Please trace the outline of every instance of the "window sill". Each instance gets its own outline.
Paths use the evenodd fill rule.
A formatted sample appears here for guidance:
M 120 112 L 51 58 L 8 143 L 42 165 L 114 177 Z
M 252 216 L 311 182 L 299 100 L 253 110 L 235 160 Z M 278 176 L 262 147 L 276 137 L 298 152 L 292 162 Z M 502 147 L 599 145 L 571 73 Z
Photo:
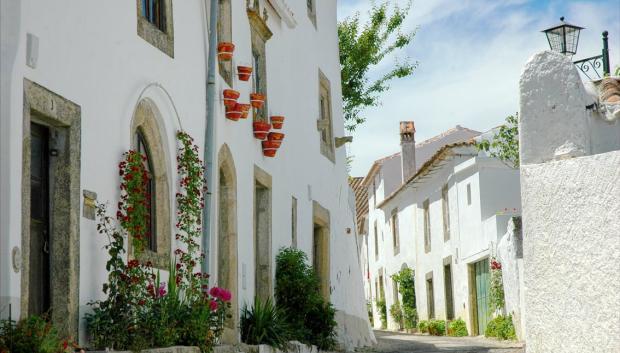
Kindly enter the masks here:
M 137 32 L 140 37 L 164 53 L 174 59 L 174 44 L 172 26 L 170 23 L 168 26 L 168 32 L 163 32 L 139 14 L 137 24 Z M 172 17 L 168 20 L 172 21 Z

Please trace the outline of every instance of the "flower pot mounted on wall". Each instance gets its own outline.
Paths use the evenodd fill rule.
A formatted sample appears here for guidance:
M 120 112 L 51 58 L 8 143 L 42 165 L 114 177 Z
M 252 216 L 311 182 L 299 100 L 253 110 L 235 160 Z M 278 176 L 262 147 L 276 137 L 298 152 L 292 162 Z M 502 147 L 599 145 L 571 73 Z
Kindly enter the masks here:
M 267 138 L 270 128 L 270 124 L 266 122 L 260 121 L 253 122 L 254 137 L 260 140 L 264 140 Z
M 241 119 L 246 119 L 248 116 L 249 111 L 251 107 L 251 105 L 249 104 L 242 104 L 238 103 L 239 108 L 241 112 Z
M 239 92 L 231 89 L 226 89 L 223 91 L 224 105 L 228 108 L 234 108 L 234 107 L 237 103 L 237 99 L 239 98 L 240 94 Z
M 226 107 L 226 118 L 230 120 L 236 121 L 239 120 L 242 115 L 241 106 L 240 104 L 234 104 L 236 105 L 232 108 Z
M 264 95 L 260 93 L 251 93 L 250 96 L 250 102 L 253 108 L 259 109 L 262 108 L 263 105 L 265 100 L 265 95 Z
M 233 43 L 227 42 L 220 42 L 218 45 L 218 57 L 220 61 L 229 61 L 232 59 L 235 46 Z
M 247 81 L 250 79 L 253 68 L 248 66 L 244 66 L 238 65 L 240 66 L 237 66 L 239 80 L 243 81 Z
M 282 128 L 285 117 L 283 116 L 271 116 L 271 123 L 274 129 L 280 129 Z
M 263 152 L 264 156 L 269 157 L 275 157 L 278 148 L 279 148 L 280 144 L 279 142 L 273 141 L 262 141 Z
M 268 135 L 268 140 L 271 141 L 281 141 L 283 140 L 285 135 L 284 133 L 274 132 L 270 132 Z

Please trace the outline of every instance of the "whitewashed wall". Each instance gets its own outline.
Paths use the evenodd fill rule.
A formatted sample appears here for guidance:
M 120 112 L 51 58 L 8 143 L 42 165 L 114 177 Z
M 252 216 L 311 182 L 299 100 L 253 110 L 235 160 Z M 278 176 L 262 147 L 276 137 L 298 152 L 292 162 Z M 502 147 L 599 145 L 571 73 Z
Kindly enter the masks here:
M 620 350 L 620 296 L 620 271 L 618 266 L 620 255 L 620 143 L 614 143 L 612 139 L 600 139 L 611 143 L 603 145 L 590 143 L 602 132 L 596 125 L 607 124 L 605 134 L 620 134 L 619 121 L 604 122 L 599 115 L 584 109 L 591 99 L 586 95 L 575 68 L 568 58 L 548 51 L 534 55 L 526 65 L 521 77 L 520 152 L 522 162 L 521 171 L 523 214 L 525 303 L 527 353 L 566 353 L 589 352 L 611 353 Z
M 23 79 L 27 78 L 82 106 L 82 155 L 81 188 L 97 192 L 100 201 L 110 201 L 112 209 L 119 195 L 117 165 L 123 152 L 130 148 L 130 121 L 141 90 L 150 82 L 158 82 L 169 92 L 180 115 L 183 127 L 202 148 L 206 114 L 205 25 L 202 1 L 173 1 L 174 41 L 174 60 L 136 35 L 136 1 L 109 1 L 93 10 L 93 3 L 64 0 L 51 2 L 2 0 L 2 111 L 1 145 L 2 181 L 0 185 L 1 225 L 1 258 L 0 296 L 3 304 L 10 301 L 17 305 L 20 294 L 20 274 L 10 271 L 10 249 L 21 244 L 21 174 Z M 272 253 L 274 257 L 279 247 L 291 245 L 291 196 L 298 198 L 298 247 L 311 254 L 312 247 L 312 200 L 317 201 L 330 212 L 331 300 L 338 310 L 339 336 L 344 347 L 348 348 L 372 342 L 373 336 L 368 327 L 362 280 L 354 238 L 354 212 L 350 206 L 344 148 L 336 149 L 336 164 L 321 155 L 316 121 L 318 117 L 319 68 L 331 83 L 333 131 L 335 137 L 344 135 L 336 26 L 336 2 L 317 2 L 317 28 L 308 20 L 305 2 L 287 1 L 297 21 L 296 28 L 290 29 L 269 6 L 268 25 L 275 35 L 266 43 L 269 114 L 286 116 L 283 132 L 287 135 L 275 159 L 263 158 L 260 142 L 253 137 L 251 119 L 234 122 L 225 119 L 220 95 L 225 84 L 219 79 L 216 96 L 215 147 L 228 145 L 232 153 L 237 174 L 239 306 L 252 301 L 254 292 L 253 235 L 253 215 L 254 165 L 260 167 L 272 176 Z M 102 248 L 106 239 L 95 233 L 95 222 L 80 217 L 80 317 L 87 310 L 86 302 L 102 298 L 101 285 L 106 277 L 105 268 L 106 255 Z M 232 5 L 233 41 L 236 46 L 234 62 L 250 61 L 250 30 L 244 0 L 233 0 Z M 175 132 L 179 129 L 172 103 L 159 88 L 150 88 L 143 95 L 153 100 L 161 112 L 168 155 L 173 162 L 176 152 Z M 31 33 L 39 37 L 39 58 L 36 70 L 26 67 L 26 33 Z M 252 83 L 238 81 L 235 77 L 234 88 L 241 92 L 241 102 L 247 102 Z M 215 273 L 217 241 L 212 236 L 211 247 L 210 272 Z M 170 199 L 174 200 L 177 180 L 170 177 Z M 243 264 L 247 272 L 247 283 L 241 284 Z M 170 163 L 168 172 L 174 177 L 176 168 Z M 216 171 L 213 185 L 218 185 Z

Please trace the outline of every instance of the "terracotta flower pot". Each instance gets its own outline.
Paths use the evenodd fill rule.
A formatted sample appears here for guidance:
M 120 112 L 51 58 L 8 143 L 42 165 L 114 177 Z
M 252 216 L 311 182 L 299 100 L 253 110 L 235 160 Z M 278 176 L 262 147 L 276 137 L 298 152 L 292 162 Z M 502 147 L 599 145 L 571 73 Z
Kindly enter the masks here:
M 271 116 L 271 123 L 274 129 L 281 129 L 283 125 L 285 118 L 284 116 Z
M 275 141 L 264 141 L 262 142 L 263 152 L 264 156 L 269 157 L 275 157 L 277 150 L 279 147 L 279 143 Z
M 230 120 L 237 121 L 241 118 L 242 114 L 240 104 L 234 104 L 236 105 L 232 108 L 226 108 L 226 117 Z
M 274 132 L 270 132 L 268 135 L 268 140 L 271 141 L 281 141 L 284 139 L 285 135 L 284 133 Z
M 229 108 L 233 108 L 237 103 L 237 99 L 239 98 L 240 94 L 239 92 L 231 89 L 224 89 L 223 92 L 224 101 L 224 105 Z
M 220 61 L 228 61 L 232 59 L 235 46 L 233 43 L 227 42 L 220 42 L 218 45 L 218 57 Z
M 246 119 L 248 116 L 249 111 L 251 107 L 251 105 L 249 104 L 238 104 L 240 103 L 236 104 L 240 107 L 241 115 L 240 119 Z
M 265 95 L 264 95 L 260 93 L 251 93 L 250 96 L 250 102 L 253 108 L 259 109 L 263 106 L 265 99 Z
M 254 137 L 260 140 L 264 140 L 267 138 L 269 131 L 270 127 L 270 123 L 259 121 L 255 121 L 257 122 L 253 122 Z
M 243 66 L 239 65 L 240 66 L 237 66 L 239 80 L 243 81 L 247 81 L 250 79 L 252 71 L 253 71 L 252 67 L 247 66 Z

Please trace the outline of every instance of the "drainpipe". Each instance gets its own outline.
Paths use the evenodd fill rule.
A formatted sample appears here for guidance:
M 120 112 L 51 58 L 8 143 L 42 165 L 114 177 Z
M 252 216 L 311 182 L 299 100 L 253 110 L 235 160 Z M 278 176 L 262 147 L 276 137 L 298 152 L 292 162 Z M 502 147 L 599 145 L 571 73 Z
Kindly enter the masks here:
M 204 139 L 203 156 L 207 191 L 205 193 L 205 204 L 202 215 L 202 246 L 205 256 L 201 269 L 203 273 L 209 273 L 210 249 L 210 239 L 212 219 L 212 213 L 213 169 L 213 165 L 215 145 L 214 136 L 214 108 L 216 84 L 215 68 L 216 52 L 217 34 L 218 2 L 213 0 L 203 0 L 203 13 L 207 8 L 207 4 L 210 3 L 209 18 L 207 22 L 208 30 L 205 26 L 205 40 L 208 34 L 208 43 L 205 43 L 205 55 L 207 59 L 206 105 L 206 126 Z M 207 19 L 205 12 L 205 20 Z

